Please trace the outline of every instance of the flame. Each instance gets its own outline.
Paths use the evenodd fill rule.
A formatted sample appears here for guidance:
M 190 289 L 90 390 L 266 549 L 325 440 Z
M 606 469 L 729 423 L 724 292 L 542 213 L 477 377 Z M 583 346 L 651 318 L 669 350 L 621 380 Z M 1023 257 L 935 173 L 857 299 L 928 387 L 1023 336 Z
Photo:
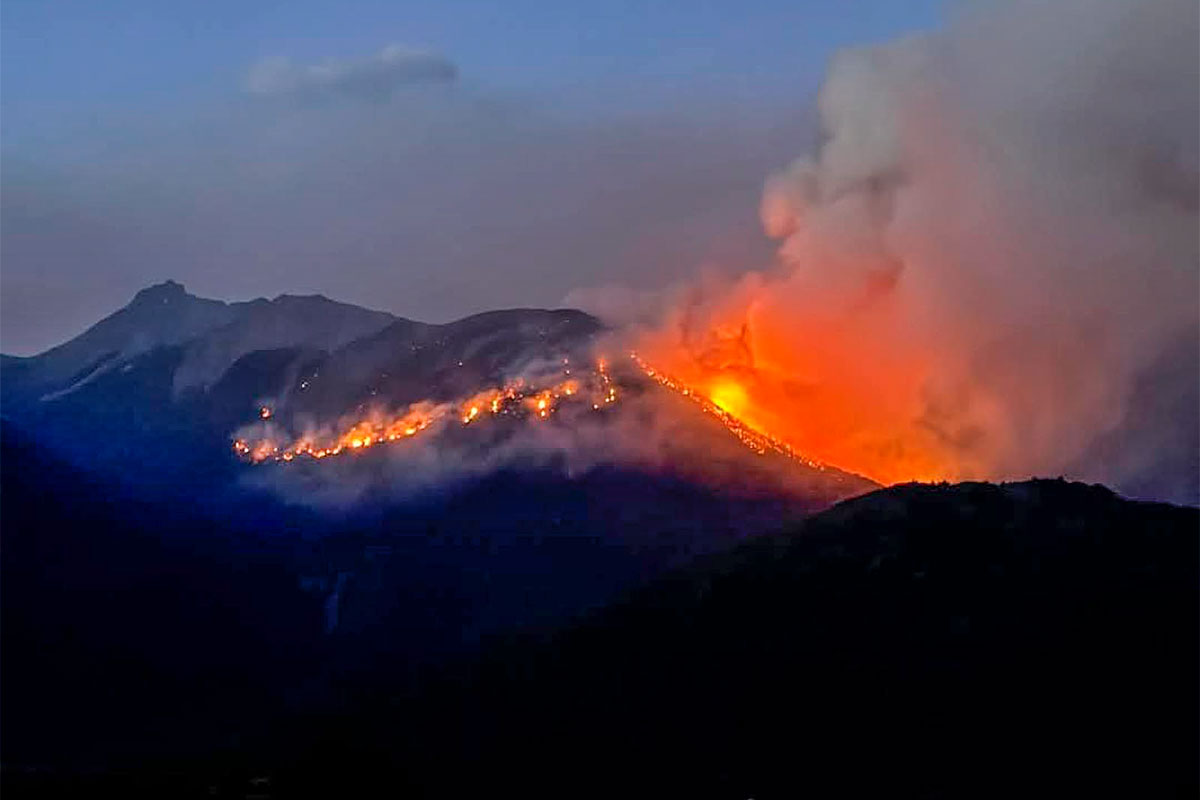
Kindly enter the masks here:
M 643 333 L 638 350 L 670 373 L 682 393 L 700 394 L 725 413 L 816 461 L 887 484 L 911 481 L 935 481 L 973 477 L 973 467 L 964 454 L 973 430 L 966 423 L 952 430 L 940 419 L 929 416 L 928 388 L 935 373 L 932 347 L 923 352 L 849 331 L 829 316 L 789 317 L 777 309 L 766 309 L 770 297 L 757 297 L 743 306 L 746 322 L 722 325 L 710 323 L 703 336 L 691 331 L 682 339 L 675 329 Z M 978 398 L 974 398 L 975 415 L 988 413 Z M 787 318 L 789 327 L 781 330 L 776 318 Z M 955 408 L 943 406 L 947 417 L 954 416 Z
M 714 404 L 727 413 L 737 416 L 744 414 L 747 403 L 747 394 L 744 388 L 738 382 L 725 378 L 715 381 L 709 393 L 709 397 Z M 684 393 L 690 395 L 690 389 Z
M 592 402 L 593 410 L 599 409 L 602 403 L 614 403 L 616 395 L 602 361 L 587 381 L 571 376 L 540 389 L 529 388 L 523 379 L 513 380 L 500 387 L 487 389 L 463 399 L 449 403 L 419 402 L 392 416 L 377 414 L 351 421 L 339 432 L 323 436 L 309 435 L 293 438 L 278 434 L 266 435 L 255 441 L 237 437 L 233 443 L 233 452 L 239 457 L 252 463 L 275 462 L 290 462 L 300 457 L 322 459 L 344 453 L 362 451 L 381 444 L 410 438 L 456 418 L 462 426 L 474 425 L 486 418 L 500 416 L 526 416 L 544 420 L 554 413 L 559 404 L 566 401 Z M 269 408 L 261 407 L 259 416 L 263 421 L 275 417 Z M 563 375 L 570 375 L 569 360 L 563 359 Z
M 723 424 L 747 448 L 760 455 L 775 454 L 797 460 L 814 469 L 825 470 L 827 465 L 803 455 L 786 442 L 754 426 L 717 402 L 716 396 L 704 393 L 674 377 L 653 367 L 636 353 L 631 353 L 630 358 L 646 376 L 662 386 L 681 395 L 699 406 L 703 412 L 711 415 Z M 745 392 L 741 387 L 729 380 L 718 385 L 727 401 L 745 397 Z
M 344 453 L 360 452 L 380 444 L 407 439 L 455 419 L 464 427 L 477 425 L 483 420 L 503 415 L 544 421 L 564 403 L 572 403 L 598 411 L 618 402 L 621 395 L 604 359 L 599 360 L 587 378 L 570 377 L 542 388 L 531 387 L 519 379 L 451 403 L 420 402 L 408 407 L 404 412 L 391 416 L 376 416 L 351 422 L 340 432 L 327 437 L 305 436 L 283 445 L 268 436 L 253 442 L 243 438 L 234 439 L 233 450 L 237 456 L 252 463 L 291 462 L 302 457 L 319 460 Z M 812 468 L 826 470 L 826 465 L 801 453 L 783 439 L 769 433 L 746 415 L 754 408 L 750 389 L 729 374 L 710 381 L 705 391 L 654 367 L 634 352 L 629 357 L 642 374 L 661 387 L 681 395 L 720 422 L 741 444 L 758 455 L 778 455 L 797 460 Z M 564 359 L 563 375 L 570 374 Z

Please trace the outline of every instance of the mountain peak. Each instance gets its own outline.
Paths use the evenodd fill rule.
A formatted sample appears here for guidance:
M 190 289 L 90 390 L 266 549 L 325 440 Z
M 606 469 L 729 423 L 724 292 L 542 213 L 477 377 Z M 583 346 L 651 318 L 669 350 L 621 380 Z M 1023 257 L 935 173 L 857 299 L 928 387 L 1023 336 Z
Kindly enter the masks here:
M 133 299 L 133 303 L 137 304 L 156 303 L 167 304 L 190 296 L 183 285 L 173 280 L 169 279 L 163 282 L 152 285 L 139 291 Z

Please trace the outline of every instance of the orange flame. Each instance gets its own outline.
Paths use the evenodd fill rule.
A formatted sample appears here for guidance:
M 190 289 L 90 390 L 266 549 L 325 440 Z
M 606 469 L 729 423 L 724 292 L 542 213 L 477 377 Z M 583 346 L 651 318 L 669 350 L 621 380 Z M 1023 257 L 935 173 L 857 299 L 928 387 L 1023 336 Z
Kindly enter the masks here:
M 869 349 L 880 357 L 864 361 L 865 343 L 849 332 L 827 320 L 790 320 L 789 337 L 768 337 L 778 326 L 762 325 L 750 335 L 756 307 L 750 303 L 746 324 L 724 328 L 715 325 L 699 345 L 681 341 L 671 330 L 644 334 L 639 347 L 670 372 L 681 393 L 701 394 L 717 408 L 756 431 L 771 431 L 770 437 L 804 453 L 806 458 L 887 484 L 909 481 L 936 481 L 970 476 L 961 451 L 948 446 L 945 430 L 935 430 L 938 419 L 921 425 L 920 411 L 909 406 L 928 384 L 932 368 L 915 349 L 895 347 L 882 340 Z M 971 431 L 953 432 L 967 438 Z
M 484 390 L 457 402 L 437 404 L 428 401 L 415 404 L 396 416 L 376 415 L 352 421 L 340 432 L 325 436 L 303 436 L 284 444 L 269 435 L 252 442 L 240 437 L 233 441 L 233 451 L 238 456 L 255 464 L 270 461 L 290 462 L 299 457 L 318 459 L 367 449 L 380 444 L 410 438 L 448 420 L 449 415 L 454 412 L 462 426 L 472 425 L 487 417 L 529 415 L 539 419 L 547 419 L 564 399 L 576 400 L 589 387 L 594 409 L 600 409 L 600 403 L 616 400 L 610 379 L 600 364 L 587 388 L 578 378 L 567 378 L 540 390 L 527 389 L 523 379 L 514 380 L 502 387 Z M 264 406 L 260 411 L 260 419 L 267 420 L 275 416 Z M 563 359 L 563 375 L 569 375 L 568 361 Z
M 284 446 L 267 437 L 253 442 L 240 438 L 232 442 L 235 454 L 251 462 L 290 462 L 300 457 L 320 459 L 348 452 L 359 452 L 380 444 L 410 438 L 445 422 L 454 414 L 462 426 L 474 425 L 487 418 L 505 415 L 545 420 L 564 402 L 590 403 L 594 412 L 618 402 L 619 392 L 603 358 L 587 380 L 569 378 L 542 389 L 529 388 L 519 379 L 499 388 L 488 389 L 451 404 L 417 403 L 395 417 L 373 417 L 354 421 L 341 432 L 328 437 L 302 437 Z M 636 353 L 629 354 L 632 361 L 648 379 L 696 404 L 702 412 L 715 418 L 747 448 L 758 455 L 775 454 L 796 460 L 816 469 L 826 469 L 826 464 L 801 452 L 784 439 L 770 433 L 758 420 L 755 394 L 734 374 L 719 374 L 709 380 L 703 389 L 653 367 Z
M 798 460 L 810 467 L 823 470 L 825 465 L 801 454 L 785 442 L 753 426 L 739 417 L 730 409 L 718 402 L 717 397 L 721 396 L 727 399 L 744 397 L 744 392 L 734 384 L 719 383 L 719 394 L 708 395 L 651 366 L 636 353 L 631 353 L 630 357 L 645 375 L 664 387 L 677 393 L 698 405 L 702 411 L 715 417 L 749 449 L 760 455 L 771 453 Z

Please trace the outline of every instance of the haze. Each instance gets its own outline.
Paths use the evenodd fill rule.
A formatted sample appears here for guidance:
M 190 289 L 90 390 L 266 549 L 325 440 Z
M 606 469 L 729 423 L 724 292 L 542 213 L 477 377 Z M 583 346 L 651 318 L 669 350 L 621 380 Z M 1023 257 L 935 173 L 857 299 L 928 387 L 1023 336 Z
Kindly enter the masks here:
M 728 273 L 763 264 L 772 251 L 756 216 L 763 178 L 813 137 L 812 101 L 827 59 L 840 47 L 935 25 L 940 3 L 869 2 L 847 15 L 838 4 L 767 2 L 701 9 L 683 2 L 572 7 L 540 0 L 499 6 L 467 0 L 435 4 L 272 4 L 124 2 L 104 5 L 10 1 L 3 7 L 2 282 L 0 341 L 5 353 L 30 354 L 54 346 L 124 303 L 141 287 L 171 277 L 201 295 L 229 299 L 312 292 L 433 322 L 501 306 L 558 305 L 578 287 L 618 284 L 639 289 L 665 286 L 708 264 Z

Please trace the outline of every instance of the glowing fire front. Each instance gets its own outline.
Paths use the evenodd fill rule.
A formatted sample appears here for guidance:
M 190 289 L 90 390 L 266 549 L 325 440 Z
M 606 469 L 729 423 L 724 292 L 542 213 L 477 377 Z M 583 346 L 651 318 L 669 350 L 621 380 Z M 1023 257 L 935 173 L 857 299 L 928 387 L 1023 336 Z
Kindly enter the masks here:
M 719 383 L 707 395 L 669 375 L 654 368 L 633 352 L 629 356 L 645 375 L 664 387 L 684 396 L 700 407 L 703 412 L 716 418 L 747 448 L 760 455 L 771 453 L 797 460 L 812 468 L 824 470 L 827 466 L 808 458 L 798 452 L 785 442 L 753 427 L 736 415 L 745 400 L 745 393 L 741 386 L 732 382 Z
M 401 413 L 376 414 L 351 422 L 339 432 L 291 437 L 266 435 L 256 439 L 236 438 L 232 444 L 236 455 L 253 463 L 294 461 L 299 458 L 320 459 L 363 450 L 382 444 L 408 439 L 436 427 L 457 423 L 462 426 L 476 425 L 486 419 L 500 416 L 546 420 L 565 402 L 590 402 L 593 411 L 617 402 L 617 389 L 602 360 L 582 378 L 570 376 L 569 360 L 564 359 L 561 379 L 543 387 L 534 386 L 519 378 L 498 388 L 488 389 L 457 401 L 439 403 L 424 401 L 411 405 Z M 271 408 L 264 406 L 259 413 L 261 421 L 275 417 Z
M 380 444 L 409 439 L 435 427 L 448 425 L 473 426 L 499 416 L 545 421 L 565 403 L 573 403 L 586 410 L 587 404 L 596 412 L 618 402 L 618 387 L 602 359 L 582 377 L 571 377 L 568 363 L 564 358 L 562 379 L 540 389 L 519 378 L 499 388 L 482 391 L 461 400 L 445 403 L 422 402 L 409 406 L 403 413 L 373 416 L 350 423 L 342 431 L 324 436 L 301 436 L 283 445 L 277 438 L 265 437 L 254 440 L 239 438 L 232 443 L 235 454 L 251 463 L 290 462 L 299 459 L 320 459 L 364 450 Z M 702 412 L 715 418 L 744 446 L 758 455 L 774 454 L 796 460 L 817 470 L 826 466 L 803 455 L 787 443 L 750 425 L 736 414 L 746 395 L 735 383 L 717 384 L 706 394 L 651 366 L 636 353 L 630 353 L 630 360 L 645 377 L 697 405 Z M 269 420 L 275 413 L 266 406 L 260 409 L 260 419 Z

